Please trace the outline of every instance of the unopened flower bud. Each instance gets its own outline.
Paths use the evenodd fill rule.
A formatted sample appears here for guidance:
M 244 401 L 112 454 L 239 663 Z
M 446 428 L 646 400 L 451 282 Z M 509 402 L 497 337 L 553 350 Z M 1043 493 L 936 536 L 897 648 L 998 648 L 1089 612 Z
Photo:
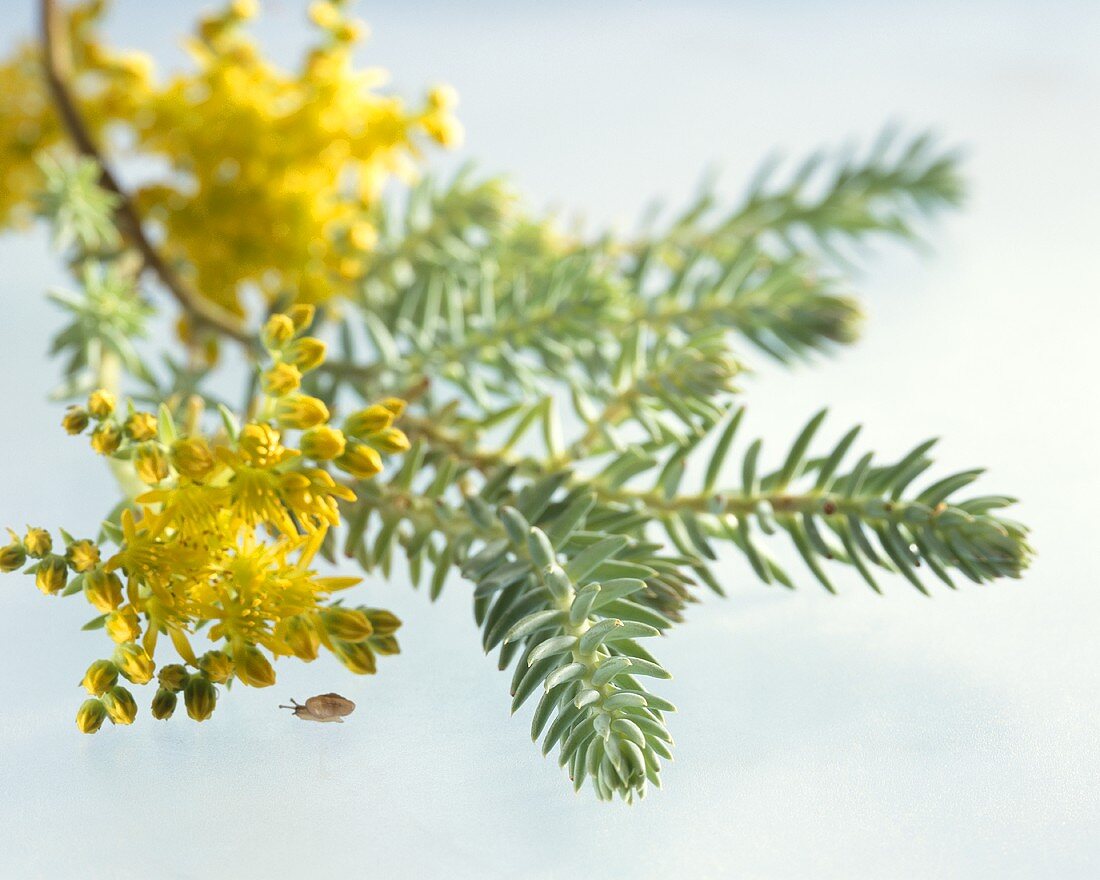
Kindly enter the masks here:
M 370 636 L 374 632 L 370 622 L 363 612 L 353 609 L 338 607 L 321 611 L 321 620 L 327 632 L 334 638 L 349 642 L 358 642 Z
M 0 571 L 5 572 L 9 572 L 14 571 L 22 567 L 26 561 L 27 553 L 23 543 L 13 535 L 13 540 L 10 544 L 0 548 Z
M 120 427 L 113 421 L 103 421 L 92 431 L 90 443 L 93 450 L 100 455 L 110 455 L 117 451 L 121 444 L 122 434 Z
M 398 654 L 400 651 L 398 640 L 393 635 L 382 636 L 374 635 L 369 640 L 369 645 L 375 653 L 386 656 Z
M 288 316 L 281 314 L 271 315 L 267 321 L 261 333 L 261 338 L 264 346 L 270 350 L 279 350 L 293 338 L 295 330 L 293 322 Z
M 213 683 L 201 676 L 192 676 L 185 685 L 184 692 L 184 700 L 188 716 L 193 720 L 200 722 L 204 721 L 210 717 L 214 711 L 217 697 L 217 692 Z
M 100 562 L 100 552 L 98 546 L 88 539 L 82 539 L 73 542 L 67 546 L 65 555 L 68 565 L 75 571 L 79 573 L 87 572 L 94 568 Z
M 89 416 L 87 411 L 81 407 L 77 406 L 70 406 L 63 417 L 62 423 L 63 428 L 71 435 L 76 435 L 82 433 L 87 427 L 89 423 Z
M 146 442 L 139 446 L 134 455 L 134 465 L 135 471 L 140 479 L 147 484 L 155 485 L 166 479 L 169 475 L 169 461 L 158 443 Z
M 154 675 L 155 663 L 142 646 L 133 642 L 120 644 L 116 649 L 114 655 L 114 661 L 122 675 L 135 684 L 144 684 L 150 681 Z
M 287 645 L 295 656 L 307 662 L 314 660 L 318 655 L 319 637 L 308 620 L 301 616 L 295 616 L 288 621 L 285 639 Z
M 159 720 L 165 720 L 171 717 L 175 710 L 178 699 L 176 693 L 160 687 L 155 694 L 151 706 L 151 713 L 153 717 Z
M 399 419 L 405 411 L 407 405 L 406 401 L 400 398 L 390 397 L 382 400 L 379 404 L 391 412 L 395 419 Z
M 336 656 L 349 670 L 356 674 L 374 674 L 376 670 L 376 660 L 373 652 L 365 641 L 356 643 L 336 641 L 334 645 Z
M 284 449 L 280 441 L 280 433 L 269 425 L 258 423 L 248 423 L 242 430 L 238 439 L 238 444 L 241 451 L 251 464 L 262 467 L 271 463 L 283 453 Z
M 118 668 L 109 660 L 97 660 L 89 666 L 81 683 L 86 690 L 94 696 L 100 696 L 118 683 Z
M 303 373 L 308 372 L 318 367 L 324 362 L 326 354 L 326 345 L 322 340 L 312 337 L 303 337 L 292 344 L 288 349 L 287 356 L 296 367 Z
M 101 612 L 110 613 L 122 603 L 122 583 L 117 575 L 99 566 L 86 574 L 83 587 L 86 600 Z
M 87 734 L 92 734 L 98 731 L 107 717 L 107 711 L 103 702 L 99 699 L 92 698 L 84 701 L 77 712 L 76 723 L 81 732 Z
M 275 397 L 281 397 L 297 390 L 301 384 L 301 372 L 297 366 L 283 362 L 275 365 L 263 373 L 261 384 L 266 394 Z
M 216 683 L 223 684 L 232 676 L 234 669 L 233 660 L 225 652 L 218 650 L 212 650 L 205 653 L 198 661 L 198 667 L 207 678 Z
M 326 425 L 321 425 L 305 432 L 302 436 L 299 444 L 302 454 L 317 461 L 327 461 L 338 457 L 344 453 L 346 446 L 346 439 L 341 431 Z
M 132 605 L 127 605 L 108 614 L 105 623 L 105 629 L 109 637 L 117 644 L 135 641 L 141 634 L 140 622 L 136 611 Z
M 348 435 L 361 439 L 388 428 L 394 422 L 394 414 L 387 408 L 379 404 L 374 404 L 352 414 L 345 420 L 344 429 Z
M 401 620 L 388 610 L 372 608 L 363 608 L 362 610 L 370 622 L 375 636 L 389 636 L 402 626 Z
M 394 427 L 389 427 L 371 436 L 368 441 L 381 452 L 393 454 L 407 451 L 411 447 L 408 438 L 402 431 Z
M 116 404 L 115 396 L 105 389 L 98 389 L 89 396 L 87 408 L 91 416 L 99 422 L 110 417 L 113 414 Z
M 44 594 L 51 595 L 61 592 L 65 587 L 68 579 L 68 567 L 64 558 L 55 554 L 49 556 L 40 563 L 36 572 L 35 580 L 37 588 Z
M 382 470 L 382 462 L 379 453 L 374 449 L 362 443 L 349 443 L 344 453 L 334 461 L 337 467 L 354 476 L 363 479 L 374 476 Z
M 137 705 L 131 693 L 124 687 L 115 685 L 100 697 L 106 710 L 107 715 L 113 723 L 127 725 L 132 723 L 137 713 Z
M 190 677 L 190 674 L 184 666 L 179 664 L 171 664 L 161 667 L 158 676 L 158 681 L 161 687 L 173 691 L 178 691 L 183 689 Z
M 296 304 L 288 309 L 286 314 L 293 324 L 295 331 L 299 333 L 305 330 L 312 324 L 315 314 L 315 307 L 310 304 Z
M 296 393 L 283 398 L 276 404 L 276 420 L 285 427 L 300 429 L 308 429 L 328 421 L 329 412 L 324 402 L 317 398 L 302 394 Z
M 126 436 L 137 442 L 145 442 L 153 439 L 157 433 L 157 420 L 153 414 L 144 412 L 136 412 L 129 415 L 125 421 L 123 427 Z
M 273 685 L 276 679 L 274 670 L 271 664 L 261 651 L 253 645 L 247 645 L 234 652 L 235 669 L 236 675 L 244 684 L 254 687 L 267 687 Z
M 23 542 L 24 547 L 27 554 L 35 558 L 43 558 L 52 551 L 52 538 L 49 532 L 41 528 L 29 527 L 24 537 Z
M 202 437 L 185 437 L 177 440 L 171 446 L 170 455 L 172 463 L 181 474 L 195 481 L 201 481 L 207 478 L 214 469 L 216 464 L 214 455 L 207 441 Z

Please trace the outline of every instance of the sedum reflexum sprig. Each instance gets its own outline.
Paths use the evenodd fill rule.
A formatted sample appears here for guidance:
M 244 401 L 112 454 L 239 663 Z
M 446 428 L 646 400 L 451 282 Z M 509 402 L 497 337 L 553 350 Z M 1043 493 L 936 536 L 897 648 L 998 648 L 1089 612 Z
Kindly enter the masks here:
M 320 559 L 350 558 L 366 572 L 392 573 L 399 555 L 434 600 L 456 575 L 467 583 L 483 649 L 511 674 L 512 709 L 531 711 L 531 737 L 601 799 L 642 797 L 671 757 L 670 704 L 655 692 L 670 673 L 653 653 L 702 590 L 725 593 L 729 553 L 764 583 L 792 587 L 803 578 L 780 565 L 772 548 L 786 541 L 826 590 L 845 566 L 879 591 L 892 573 L 929 593 L 932 576 L 949 586 L 1020 576 L 1032 557 L 1025 527 L 1001 515 L 1013 498 L 968 493 L 980 470 L 936 474 L 928 440 L 894 461 L 858 449 L 858 426 L 828 446 L 821 443 L 822 409 L 774 460 L 771 443 L 744 437 L 752 418 L 742 399 L 758 361 L 791 367 L 856 341 L 862 314 L 846 270 L 874 239 L 915 240 L 925 219 L 961 201 L 956 157 L 925 137 L 886 132 L 867 152 L 818 153 L 786 176 L 767 164 L 742 198 L 724 206 L 709 188 L 677 215 L 655 216 L 636 235 L 586 235 L 528 211 L 505 183 L 464 170 L 445 183 L 427 177 L 390 202 L 380 198 L 382 182 L 417 156 L 419 142 L 452 143 L 458 135 L 450 89 L 432 89 L 420 111 L 374 92 L 350 59 L 357 31 L 344 3 L 323 0 L 310 6 L 317 44 L 296 72 L 266 62 L 243 29 L 256 4 L 238 0 L 199 23 L 194 71 L 157 86 L 140 60 L 106 51 L 96 40 L 99 2 L 71 9 L 43 0 L 47 84 L 28 81 L 33 51 L 0 70 L 1 157 L 7 131 L 37 131 L 35 149 L 0 167 L 0 223 L 33 211 L 49 221 L 77 290 L 53 296 L 70 315 L 52 350 L 64 359 L 65 430 L 89 438 L 118 481 L 122 498 L 95 541 L 31 528 L 0 549 L 0 569 L 27 569 L 43 593 L 84 594 L 115 647 L 85 671 L 79 729 L 133 721 L 138 704 L 124 683 L 158 682 L 151 714 L 167 719 L 182 699 L 190 718 L 208 719 L 222 684 L 271 685 L 279 656 L 310 660 L 327 649 L 354 673 L 374 673 L 377 656 L 398 652 L 393 614 L 333 598 L 357 579 L 322 575 Z M 135 128 L 138 150 L 165 158 L 176 175 L 129 195 L 112 175 L 102 135 L 107 124 Z M 181 353 L 146 354 L 155 307 L 142 275 L 152 275 L 182 309 Z M 219 335 L 245 344 L 229 349 L 248 366 L 244 400 L 230 406 L 219 372 Z M 64 127 L 33 102 L 5 101 L 5 82 L 52 96 Z M 264 315 L 243 315 L 242 286 L 265 294 Z M 182 662 L 156 666 L 155 651 L 167 640 Z M 75 160 L 57 145 L 64 133 L 84 158 Z M 77 102 L 90 78 L 103 88 Z

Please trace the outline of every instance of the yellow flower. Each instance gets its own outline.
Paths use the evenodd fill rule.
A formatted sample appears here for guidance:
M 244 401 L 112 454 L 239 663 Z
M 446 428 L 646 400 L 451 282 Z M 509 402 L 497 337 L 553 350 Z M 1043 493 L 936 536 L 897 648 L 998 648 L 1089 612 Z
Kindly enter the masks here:
M 175 468 L 182 474 L 192 480 L 202 481 L 208 478 L 215 469 L 216 463 L 213 452 L 204 437 L 185 437 L 174 441 L 170 450 L 170 457 Z
M 184 699 L 188 716 L 193 720 L 199 722 L 207 720 L 212 714 L 215 708 L 217 696 L 217 692 L 213 683 L 201 676 L 192 676 L 187 682 L 184 688 Z
M 103 702 L 99 699 L 91 698 L 83 702 L 78 711 L 76 718 L 76 724 L 81 732 L 87 734 L 96 733 L 101 727 L 107 716 L 107 710 Z
M 370 478 L 382 470 L 382 462 L 379 453 L 374 449 L 362 443 L 349 443 L 344 454 L 335 460 L 336 466 L 355 477 L 362 479 Z
M 156 485 L 169 477 L 169 467 L 168 460 L 159 444 L 151 441 L 140 445 L 136 450 L 134 456 L 134 468 L 139 478 L 148 485 Z
M 152 679 L 155 668 L 155 663 L 142 646 L 131 642 L 118 645 L 114 655 L 114 662 L 123 676 L 135 684 L 144 684 Z
M 127 605 L 119 609 L 109 613 L 105 622 L 105 629 L 108 635 L 114 642 L 119 644 L 136 640 L 141 634 L 140 622 L 135 608 L 131 605 Z
M 97 660 L 90 665 L 81 683 L 90 695 L 99 696 L 117 684 L 118 676 L 118 668 L 108 660 Z
M 300 439 L 300 444 L 302 455 L 320 462 L 333 459 L 343 454 L 346 446 L 346 440 L 342 432 L 326 425 L 313 428 L 305 432 Z
M 49 532 L 40 528 L 28 527 L 28 528 L 23 540 L 23 544 L 27 554 L 32 557 L 36 558 L 40 558 L 44 557 L 52 551 L 52 538 Z
M 114 686 L 101 696 L 102 703 L 107 715 L 114 724 L 128 725 L 132 723 L 137 713 L 136 703 L 132 695 L 124 686 Z
M 294 342 L 287 351 L 287 356 L 302 373 L 308 372 L 318 367 L 324 362 L 326 354 L 326 346 L 323 341 L 312 337 L 304 337 Z
M 60 592 L 65 588 L 68 577 L 68 568 L 64 558 L 57 555 L 51 555 L 41 562 L 36 573 L 36 587 L 45 594 L 52 595 Z
M 275 683 L 275 673 L 271 664 L 267 659 L 255 646 L 247 645 L 235 651 L 234 656 L 236 676 L 243 684 L 259 688 L 271 686 Z
M 129 415 L 124 423 L 123 428 L 127 437 L 137 442 L 151 441 L 157 434 L 157 424 L 156 417 L 150 413 L 136 412 Z
M 321 612 L 320 618 L 325 629 L 329 635 L 335 639 L 350 642 L 359 642 L 369 637 L 373 631 L 372 625 L 363 612 L 358 610 L 340 607 L 335 607 Z
M 92 570 L 100 561 L 100 551 L 98 546 L 88 539 L 81 539 L 68 544 L 66 551 L 66 559 L 70 567 L 79 574 Z
M 233 675 L 234 667 L 233 661 L 225 652 L 218 650 L 212 650 L 204 654 L 199 660 L 198 667 L 207 678 L 216 683 L 223 684 Z
M 288 316 L 283 314 L 275 314 L 268 319 L 261 334 L 261 338 L 265 347 L 272 351 L 278 351 L 294 337 L 295 331 L 294 324 Z
M 171 717 L 176 708 L 178 699 L 175 692 L 160 687 L 155 694 L 151 706 L 151 713 L 153 717 L 159 720 L 165 720 Z
M 70 406 L 66 412 L 62 420 L 62 425 L 69 435 L 76 435 L 82 433 L 87 427 L 89 423 L 89 417 L 88 412 L 81 407 L 77 406 Z
M 97 610 L 107 613 L 112 611 L 122 603 L 122 585 L 118 576 L 102 567 L 96 567 L 85 575 L 83 590 L 86 598 Z
M 297 366 L 289 363 L 278 363 L 263 374 L 262 379 L 263 390 L 268 394 L 275 397 L 281 397 L 297 390 L 301 384 L 302 373 Z
M 90 443 L 93 450 L 99 455 L 110 455 L 117 451 L 121 445 L 122 435 L 119 426 L 113 421 L 103 421 L 93 430 Z
M 388 428 L 393 422 L 395 417 L 393 412 L 385 406 L 380 404 L 375 404 L 354 413 L 345 420 L 344 429 L 348 435 L 361 439 Z
M 323 423 L 329 419 L 329 412 L 324 402 L 317 398 L 302 394 L 295 393 L 280 399 L 276 406 L 276 418 L 283 427 L 298 429 L 308 429 Z
M 99 389 L 91 393 L 88 400 L 87 409 L 91 416 L 98 421 L 102 421 L 110 417 L 114 411 L 116 404 L 115 396 L 108 391 L 103 389 Z

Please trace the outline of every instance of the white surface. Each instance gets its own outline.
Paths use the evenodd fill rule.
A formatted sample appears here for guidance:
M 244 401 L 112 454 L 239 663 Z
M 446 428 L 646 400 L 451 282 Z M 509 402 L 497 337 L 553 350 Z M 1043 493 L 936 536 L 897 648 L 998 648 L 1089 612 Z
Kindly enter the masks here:
M 840 598 L 826 597 L 807 577 L 795 595 L 760 587 L 737 559 L 728 564 L 729 601 L 706 600 L 664 644 L 678 747 L 663 790 L 632 809 L 574 796 L 554 763 L 541 759 L 527 737 L 527 718 L 508 719 L 505 678 L 480 654 L 464 585 L 454 582 L 436 608 L 402 584 L 371 584 L 363 594 L 404 617 L 403 656 L 385 661 L 377 678 L 355 681 L 333 663 L 281 664 L 274 693 L 237 688 L 207 725 L 150 720 L 83 738 L 72 725 L 83 667 L 102 650 L 102 635 L 77 632 L 88 613 L 80 602 L 49 602 L 19 577 L 0 582 L 0 669 L 7 684 L 0 708 L 0 874 L 4 877 L 444 877 L 1089 878 L 1100 874 L 1096 542 L 1098 418 L 1096 408 L 1100 151 L 1096 3 L 801 3 L 377 4 L 366 10 L 375 31 L 369 61 L 389 66 L 403 91 L 445 78 L 461 90 L 469 150 L 486 168 L 508 170 L 535 201 L 577 208 L 596 220 L 630 220 L 653 195 L 685 198 L 708 163 L 721 163 L 731 195 L 757 161 L 776 144 L 797 155 L 820 143 L 873 134 L 887 117 L 934 127 L 969 149 L 970 205 L 935 231 L 936 252 L 925 262 L 887 249 L 860 282 L 871 317 L 863 343 L 816 369 L 783 374 L 767 367 L 750 383 L 751 431 L 773 439 L 773 455 L 820 403 L 832 404 L 831 431 L 862 420 L 868 444 L 889 455 L 930 434 L 942 435 L 941 468 L 989 465 L 983 488 L 1017 494 L 1041 555 L 1024 581 L 922 597 L 898 581 L 880 598 L 847 577 Z M 0 524 L 47 524 L 89 534 L 112 498 L 110 478 L 56 427 L 61 410 L 42 401 L 55 372 L 42 353 L 58 318 L 39 292 L 62 279 L 39 239 L 0 238 L 0 390 Z M 125 1 L 112 20 L 121 41 L 162 48 L 199 4 Z M 337 688 L 361 706 L 345 726 L 304 725 L 273 708 L 278 700 Z M 298 3 L 282 3 L 264 27 L 288 47 L 298 29 Z M 4 43 L 28 24 L 27 3 L 2 0 Z

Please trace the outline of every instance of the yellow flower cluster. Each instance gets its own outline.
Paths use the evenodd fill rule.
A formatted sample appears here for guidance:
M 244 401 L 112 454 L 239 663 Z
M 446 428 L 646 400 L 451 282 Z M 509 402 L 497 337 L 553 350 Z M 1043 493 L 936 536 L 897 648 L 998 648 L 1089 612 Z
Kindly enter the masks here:
M 310 18 L 319 38 L 296 72 L 282 70 L 265 59 L 241 26 L 256 13 L 258 3 L 236 0 L 222 12 L 202 19 L 188 48 L 196 69 L 159 85 L 145 56 L 110 52 L 98 42 L 94 26 L 103 12 L 104 0 L 78 5 L 70 16 L 69 31 L 81 109 L 95 133 L 122 130 L 137 152 L 167 161 L 173 175 L 145 187 L 135 195 L 142 215 L 162 227 L 168 257 L 183 262 L 197 291 L 229 309 L 239 310 L 238 294 L 244 284 L 256 285 L 272 299 L 277 295 L 312 304 L 342 294 L 363 272 L 377 233 L 369 218 L 387 179 L 412 175 L 424 141 L 451 147 L 461 139 L 461 130 L 452 113 L 457 99 L 447 86 L 431 90 L 420 109 L 408 108 L 400 98 L 377 92 L 386 75 L 376 69 L 356 70 L 353 50 L 365 29 L 347 15 L 345 2 L 319 0 L 310 6 Z M 61 131 L 45 93 L 36 51 L 24 50 L 0 69 L 0 226 L 27 216 L 33 193 L 42 185 L 33 154 L 61 139 Z
M 264 390 L 256 415 L 238 430 L 227 413 L 223 431 L 210 437 L 200 431 L 201 404 L 188 408 L 182 431 L 166 406 L 155 416 L 132 407 L 121 413 L 113 395 L 102 389 L 64 415 L 63 426 L 72 435 L 90 431 L 92 449 L 110 459 L 122 483 L 135 482 L 135 498 L 103 532 L 118 549 L 108 556 L 101 541 L 78 540 L 63 532 L 65 553 L 55 553 L 51 534 L 33 527 L 0 550 L 0 570 L 11 571 L 34 559 L 27 571 L 46 595 L 81 593 L 101 615 L 94 620 L 116 645 L 110 658 L 93 662 L 82 681 L 91 696 L 80 708 L 76 722 L 83 732 L 96 732 L 107 718 L 118 725 L 132 722 L 137 710 L 133 695 L 119 681 L 119 676 L 136 685 L 159 680 L 151 711 L 155 718 L 170 717 L 182 692 L 188 716 L 202 722 L 213 712 L 218 685 L 236 679 L 249 686 L 266 687 L 276 682 L 271 657 L 294 656 L 310 662 L 324 646 L 356 674 L 374 673 L 376 655 L 396 653 L 398 620 L 388 611 L 332 603 L 332 594 L 357 584 L 358 578 L 320 576 L 311 566 L 330 529 L 340 524 L 339 501 L 354 501 L 353 491 L 333 477 L 328 465 L 359 479 L 382 470 L 381 454 L 408 449 L 407 437 L 393 424 L 404 404 L 394 398 L 349 415 L 341 430 L 332 426 L 325 403 L 298 390 L 302 374 L 323 363 L 324 343 L 304 334 L 313 318 L 312 306 L 298 306 L 269 320 L 262 336 L 273 361 L 261 376 Z M 166 635 L 183 662 L 156 669 L 154 658 L 161 635 Z M 199 655 L 191 645 L 195 634 L 202 627 L 216 647 Z M 298 449 L 285 446 L 290 431 L 300 431 Z

